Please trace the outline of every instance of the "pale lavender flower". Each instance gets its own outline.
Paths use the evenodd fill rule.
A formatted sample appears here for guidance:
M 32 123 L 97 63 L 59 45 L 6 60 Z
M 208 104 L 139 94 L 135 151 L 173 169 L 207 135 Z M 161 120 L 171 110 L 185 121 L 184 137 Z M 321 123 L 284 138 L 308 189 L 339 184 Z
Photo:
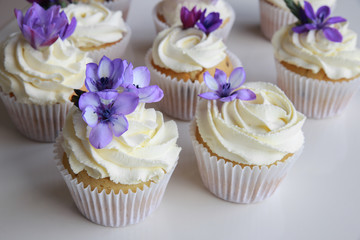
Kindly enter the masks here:
M 155 85 L 150 85 L 150 73 L 147 67 L 143 66 L 138 67 L 134 69 L 132 63 L 127 63 L 124 59 L 124 68 L 123 81 L 121 85 L 125 91 L 132 92 L 138 95 L 141 102 L 146 103 L 157 102 L 162 99 L 164 95 L 162 89 Z
M 218 99 L 223 102 L 229 102 L 235 99 L 245 100 L 246 101 L 250 101 L 256 99 L 256 94 L 248 89 L 239 89 L 241 85 L 245 82 L 246 75 L 244 70 L 241 66 L 233 70 L 228 79 L 226 73 L 216 68 L 214 77 L 211 76 L 209 72 L 205 72 L 203 76 L 204 76 L 204 81 L 208 88 L 214 92 L 208 92 L 200 94 L 199 96 L 206 99 L 211 100 L 216 100 Z
M 21 10 L 15 9 L 14 12 L 20 29 L 25 39 L 30 43 L 33 48 L 37 49 L 40 47 L 49 46 L 55 42 L 59 37 L 63 40 L 70 36 L 74 32 L 76 25 L 76 19 L 73 17 L 69 25 L 68 20 L 66 14 L 63 12 L 60 13 L 60 6 L 53 6 L 46 10 L 36 3 L 33 3 L 32 7 L 29 8 L 24 17 Z
M 123 79 L 124 67 L 124 61 L 120 59 L 111 60 L 105 56 L 103 56 L 98 65 L 95 63 L 88 63 L 86 67 L 86 74 L 85 85 L 87 89 L 91 92 L 95 92 L 107 90 L 111 90 L 115 91 L 121 84 Z
M 79 107 L 82 112 L 82 119 L 92 128 L 89 136 L 89 140 L 92 146 L 98 149 L 106 147 L 112 140 L 113 136 L 118 137 L 128 130 L 128 122 L 125 115 L 132 113 L 136 108 L 139 102 L 138 96 L 134 93 L 126 92 L 121 93 L 109 91 L 105 91 L 101 92 L 92 92 L 84 93 L 80 96 L 79 103 Z

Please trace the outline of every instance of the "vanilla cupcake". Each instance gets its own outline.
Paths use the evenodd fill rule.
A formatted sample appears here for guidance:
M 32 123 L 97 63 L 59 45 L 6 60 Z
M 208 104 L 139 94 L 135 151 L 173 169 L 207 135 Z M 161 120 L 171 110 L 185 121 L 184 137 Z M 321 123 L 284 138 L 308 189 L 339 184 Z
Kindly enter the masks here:
M 111 58 L 123 57 L 131 37 L 131 29 L 123 20 L 121 11 L 114 11 L 110 10 L 101 3 L 92 2 L 88 4 L 82 3 L 70 4 L 65 8 L 63 9 L 69 18 L 75 17 L 77 21 L 77 26 L 73 35 L 69 37 L 69 40 L 73 42 L 74 45 L 83 51 L 88 52 L 90 57 L 94 59 L 97 62 L 105 55 Z
M 176 143 L 178 136 L 177 126 L 174 121 L 164 121 L 162 113 L 153 109 L 145 109 L 145 103 L 155 102 L 160 100 L 163 96 L 161 89 L 154 85 L 149 86 L 150 74 L 144 66 L 133 69 L 132 65 L 124 60 L 118 59 L 111 60 L 104 56 L 99 64 L 91 63 L 87 65 L 85 86 L 89 92 L 78 90 L 72 99 L 75 105 L 68 115 L 63 131 L 56 144 L 56 163 L 80 212 L 92 222 L 105 226 L 118 227 L 136 223 L 142 220 L 158 207 L 160 203 L 170 177 L 177 163 L 180 150 Z
M 187 7 L 185 8 L 191 9 L 195 7 L 203 11 L 205 8 L 207 12 L 219 12 L 220 17 L 223 21 L 222 25 L 213 33 L 221 38 L 226 39 L 230 33 L 232 27 L 235 21 L 235 13 L 233 9 L 230 4 L 223 0 L 213 1 L 207 0 L 203 1 L 197 0 L 163 0 L 158 3 L 154 8 L 152 14 L 157 33 L 167 28 L 172 26 L 181 24 L 180 15 L 180 11 L 182 7 Z
M 164 101 L 160 102 L 160 106 L 161 110 L 170 116 L 183 120 L 192 120 L 198 100 L 197 95 L 206 90 L 206 86 L 203 82 L 203 73 L 207 71 L 213 74 L 216 68 L 220 69 L 229 74 L 233 69 L 241 64 L 239 60 L 235 55 L 228 51 L 222 40 L 206 29 L 199 25 L 202 30 L 195 27 L 197 21 L 196 17 L 191 17 L 185 18 L 186 14 L 183 9 L 182 19 L 183 21 L 183 26 L 175 26 L 166 29 L 159 33 L 155 39 L 152 48 L 148 52 L 146 56 L 145 62 L 151 73 L 153 81 L 163 89 L 165 94 Z M 221 24 L 219 19 L 213 22 L 213 26 Z M 188 14 L 200 14 L 193 10 Z M 210 27 L 213 31 L 217 28 Z
M 274 33 L 282 27 L 289 24 L 296 22 L 296 18 L 292 15 L 289 9 L 288 9 L 284 0 L 260 0 L 260 23 L 262 32 L 267 39 L 271 40 Z M 328 5 L 333 9 L 335 6 L 336 0 L 308 0 L 316 9 L 324 5 Z M 303 5 L 304 0 L 295 0 L 296 3 Z
M 237 91 L 244 91 L 232 93 L 241 99 L 229 98 L 225 103 L 218 100 L 201 100 L 197 108 L 195 120 L 192 122 L 190 132 L 201 178 L 206 188 L 218 197 L 231 202 L 240 203 L 252 203 L 261 201 L 271 196 L 301 153 L 303 148 L 304 136 L 301 129 L 305 120 L 305 116 L 296 111 L 293 105 L 283 92 L 273 84 L 261 82 L 246 83 L 242 88 L 236 87 Z M 255 94 L 257 98 L 244 96 L 252 96 L 248 92 Z M 209 99 L 215 94 L 206 93 Z M 231 81 L 239 83 L 241 81 L 232 79 Z
M 327 14 L 321 22 L 324 26 L 318 30 L 306 30 L 307 27 L 301 23 L 289 25 L 284 27 L 275 34 L 272 41 L 276 61 L 277 73 L 277 83 L 284 91 L 294 103 L 295 107 L 307 116 L 313 118 L 325 118 L 334 116 L 340 114 L 345 108 L 352 97 L 357 91 L 360 84 L 360 50 L 356 48 L 357 36 L 354 32 L 349 29 L 346 20 L 340 17 L 336 17 L 328 18 L 330 8 L 324 7 L 318 11 L 325 11 Z M 326 23 L 330 18 L 331 24 Z M 311 4 L 306 6 L 310 8 Z
M 66 15 L 59 14 L 59 7 L 55 6 L 45 11 L 36 3 L 28 10 L 33 13 L 23 16 L 20 10 L 15 11 L 22 34 L 18 33 L 11 34 L 0 47 L 0 78 L 1 98 L 9 114 L 19 131 L 30 139 L 45 142 L 54 142 L 56 137 L 63 125 L 68 110 L 71 106 L 70 99 L 74 88 L 81 88 L 84 84 L 86 63 L 91 61 L 87 54 L 77 49 L 66 39 L 72 32 L 76 24 L 74 18 L 68 26 Z M 35 22 L 36 24 L 43 23 L 42 27 L 31 25 Z M 34 32 L 30 34 L 29 30 L 33 28 Z M 52 12 L 51 17 L 48 13 Z

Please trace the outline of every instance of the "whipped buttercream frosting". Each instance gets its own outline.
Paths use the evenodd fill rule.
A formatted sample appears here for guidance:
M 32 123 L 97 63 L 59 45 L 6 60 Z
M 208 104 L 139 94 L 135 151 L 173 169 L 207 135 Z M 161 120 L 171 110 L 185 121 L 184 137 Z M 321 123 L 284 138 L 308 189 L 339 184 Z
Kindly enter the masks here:
M 251 165 L 268 165 L 282 159 L 288 154 L 292 154 L 298 151 L 304 143 L 304 136 L 301 129 L 304 123 L 305 119 L 304 115 L 296 111 L 293 105 L 287 97 L 279 88 L 272 84 L 263 82 L 251 82 L 243 85 L 243 87 L 254 91 L 256 95 L 256 100 L 250 101 L 235 100 L 230 102 L 225 102 L 202 100 L 199 104 L 196 113 L 196 122 L 201 138 L 214 153 L 221 157 L 234 162 Z
M 102 149 L 95 149 L 88 140 L 91 129 L 82 119 L 81 111 L 74 107 L 70 112 L 67 118 L 63 132 L 63 148 L 67 155 L 71 167 L 74 172 L 78 173 L 83 170 L 87 171 L 88 175 L 96 179 L 109 177 L 114 183 L 129 184 L 136 184 L 152 180 L 156 182 L 160 179 L 176 165 L 181 148 L 176 145 L 178 137 L 178 130 L 174 121 L 170 121 L 164 122 L 162 113 L 151 108 L 147 110 L 141 103 L 134 112 L 126 116 L 129 124 L 129 129 L 122 136 L 113 138 L 109 145 Z
M 37 50 L 33 48 L 23 37 L 20 33 L 14 33 L 4 42 L 0 49 L 0 56 L 1 60 L 0 67 L 0 86 L 3 92 L 8 93 L 13 93 L 18 101 L 23 103 L 44 104 L 48 104 L 63 103 L 68 101 L 74 89 L 79 89 L 84 85 L 86 64 L 92 60 L 86 54 L 75 47 L 67 40 L 63 41 L 59 38 L 55 43 L 48 47 L 44 47 Z
M 160 67 L 170 69 L 176 72 L 189 72 L 202 70 L 205 68 L 210 68 L 216 66 L 226 58 L 226 47 L 221 39 L 212 34 L 207 35 L 199 29 L 193 28 L 184 29 L 180 26 L 173 26 L 175 27 L 165 29 L 157 35 L 154 41 L 152 49 L 152 58 L 155 64 Z
M 69 19 L 76 18 L 77 24 L 75 31 L 69 38 L 78 48 L 89 48 L 101 46 L 105 44 L 114 43 L 122 39 L 127 30 L 124 20 L 123 20 L 121 11 L 112 11 L 107 8 L 101 3 L 92 2 L 88 4 L 80 3 L 68 5 L 64 10 Z
M 207 9 L 206 13 L 217 12 L 220 14 L 221 19 L 225 20 L 231 17 L 231 10 L 229 6 L 226 2 L 222 0 L 218 0 L 215 4 L 211 3 L 213 1 L 207 0 L 209 1 L 201 0 L 191 0 L 193 1 L 185 0 L 164 0 L 159 4 L 158 13 L 163 16 L 167 24 L 170 26 L 181 24 L 180 16 L 181 8 L 184 6 L 191 10 L 195 5 L 197 9 L 203 10 Z
M 339 43 L 328 40 L 324 35 L 322 30 L 312 30 L 306 33 L 299 34 L 292 31 L 294 24 L 283 27 L 273 36 L 272 42 L 274 49 L 275 58 L 279 61 L 284 61 L 296 66 L 311 70 L 315 73 L 317 73 L 322 69 L 330 79 L 336 80 L 339 79 L 350 79 L 356 77 L 360 74 L 360 50 L 356 48 L 357 38 L 356 33 L 348 28 L 348 22 L 331 25 L 336 28 L 337 28 L 343 36 L 343 41 Z
M 333 7 L 335 4 L 336 0 L 307 0 L 313 7 L 315 11 L 320 7 L 326 5 L 330 7 Z M 284 1 L 285 0 L 265 0 L 268 2 L 272 4 L 285 10 L 290 11 L 287 7 Z M 302 6 L 304 5 L 304 0 L 294 0 L 295 3 L 299 3 L 299 1 Z

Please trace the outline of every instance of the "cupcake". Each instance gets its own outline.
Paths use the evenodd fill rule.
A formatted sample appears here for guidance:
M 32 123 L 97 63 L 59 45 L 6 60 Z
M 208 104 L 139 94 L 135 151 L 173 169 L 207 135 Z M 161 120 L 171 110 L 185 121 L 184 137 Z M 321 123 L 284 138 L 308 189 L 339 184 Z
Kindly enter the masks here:
M 344 18 L 340 17 L 329 17 L 330 13 L 329 7 L 325 6 L 318 9 L 316 13 L 308 2 L 305 2 L 305 9 L 299 7 L 296 12 L 304 12 L 305 19 L 284 27 L 275 34 L 272 41 L 276 61 L 277 75 L 277 84 L 289 97 L 293 102 L 296 108 L 310 118 L 325 118 L 332 117 L 341 113 L 345 108 L 352 97 L 357 91 L 360 84 L 360 51 L 356 47 L 356 34 L 348 28 L 348 24 Z
M 60 6 L 54 6 L 45 10 L 34 2 L 23 17 L 21 10 L 14 10 L 21 32 L 12 34 L 3 42 L 0 51 L 1 62 L 0 67 L 0 96 L 12 120 L 20 132 L 30 139 L 45 142 L 54 142 L 56 137 L 63 125 L 68 110 L 71 106 L 70 98 L 74 88 L 80 88 L 84 85 L 85 66 L 91 59 L 83 52 L 74 47 L 67 39 L 72 33 L 76 25 L 76 20 L 72 19 L 70 25 L 65 14 L 60 12 Z
M 291 13 L 287 7 L 284 0 L 260 0 L 260 20 L 261 30 L 264 35 L 267 39 L 271 40 L 274 33 L 282 27 L 289 24 L 296 22 L 296 19 Z M 327 5 L 332 7 L 333 9 L 337 0 L 308 0 L 314 7 L 319 8 L 320 6 Z M 295 0 L 294 3 L 303 5 L 304 0 Z
M 182 12 L 182 17 L 183 25 L 175 26 L 164 30 L 158 34 L 154 41 L 152 48 L 148 52 L 146 56 L 145 62 L 152 75 L 152 79 L 164 90 L 165 94 L 164 100 L 160 104 L 161 110 L 170 116 L 183 120 L 192 120 L 198 100 L 197 95 L 206 90 L 202 75 L 207 71 L 214 73 L 216 68 L 221 69 L 227 73 L 230 73 L 234 67 L 240 66 L 240 61 L 235 55 L 228 51 L 223 41 L 212 33 L 221 23 L 221 20 L 213 16 L 219 16 L 212 12 L 208 16 L 214 20 L 210 25 L 204 26 L 199 15 L 202 15 L 201 11 L 190 11 L 183 7 Z
M 101 2 L 108 8 L 113 11 L 121 11 L 123 15 L 124 20 L 126 21 L 128 16 L 129 10 L 130 8 L 131 0 L 94 0 L 100 2 Z
M 154 8 L 152 14 L 157 33 L 163 30 L 172 26 L 181 24 L 180 13 L 181 8 L 185 7 L 189 9 L 193 9 L 195 7 L 200 10 L 204 11 L 205 9 L 209 12 L 217 12 L 220 14 L 220 18 L 224 20 L 221 25 L 214 33 L 220 38 L 227 39 L 228 36 L 235 21 L 235 13 L 233 9 L 230 4 L 223 0 L 219 0 L 215 1 L 207 0 L 203 1 L 197 0 L 163 0 L 158 3 Z
M 209 73 L 205 77 L 205 82 L 213 92 L 202 93 L 200 96 L 208 100 L 202 99 L 198 105 L 195 118 L 191 125 L 190 132 L 200 174 L 205 187 L 216 196 L 227 201 L 238 203 L 252 203 L 264 200 L 272 195 L 302 151 L 304 142 L 304 136 L 301 129 L 305 120 L 305 116 L 296 111 L 292 103 L 280 89 L 271 83 L 259 82 L 248 83 L 240 87 L 245 79 L 245 73 L 242 68 L 236 68 L 227 80 L 226 74 L 218 70 L 214 79 Z
M 82 3 L 70 4 L 63 10 L 69 18 L 75 17 L 77 21 L 77 26 L 73 35 L 69 37 L 69 40 L 73 42 L 73 44 L 83 51 L 88 52 L 90 57 L 96 62 L 98 62 L 104 54 L 105 55 L 111 58 L 123 57 L 130 40 L 131 34 L 130 28 L 123 20 L 121 11 L 112 11 L 100 3 L 92 2 L 88 4 Z
M 144 66 L 133 69 L 132 65 L 120 59 L 111 60 L 104 56 L 97 67 L 96 63 L 87 64 L 86 88 L 90 92 L 77 91 L 72 100 L 75 104 L 68 115 L 62 134 L 58 139 L 56 146 L 56 163 L 80 212 L 92 222 L 105 226 L 118 227 L 136 223 L 142 220 L 159 206 L 168 182 L 178 160 L 180 149 L 176 144 L 178 137 L 178 130 L 174 121 L 164 121 L 162 113 L 151 108 L 145 108 L 145 103 L 160 101 L 163 95 L 162 91 L 156 86 L 149 86 L 150 73 Z

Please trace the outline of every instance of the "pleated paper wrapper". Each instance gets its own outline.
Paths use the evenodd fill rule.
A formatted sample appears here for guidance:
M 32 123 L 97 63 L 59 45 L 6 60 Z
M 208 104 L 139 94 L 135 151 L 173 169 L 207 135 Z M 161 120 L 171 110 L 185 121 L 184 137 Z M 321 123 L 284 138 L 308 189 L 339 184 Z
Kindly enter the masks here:
M 213 32 L 217 37 L 222 39 L 226 41 L 231 31 L 233 25 L 235 21 L 235 12 L 231 5 L 227 3 L 226 4 L 226 5 L 230 12 L 230 16 L 228 22 Z M 156 31 L 158 33 L 165 29 L 169 28 L 168 24 L 163 22 L 158 18 L 158 14 L 161 2 L 161 1 L 157 4 L 156 4 L 152 11 L 152 16 Z
M 194 119 L 190 127 L 190 132 L 199 170 L 203 183 L 208 190 L 216 196 L 222 199 L 230 202 L 246 204 L 260 202 L 270 197 L 275 191 L 301 153 L 303 148 L 297 151 L 294 155 L 283 162 L 279 162 L 275 165 L 267 166 L 255 166 L 251 168 L 247 166 L 243 168 L 239 165 L 234 165 L 231 163 L 210 155 L 209 151 L 200 143 L 196 140 L 195 133 L 196 124 Z
M 173 78 L 162 73 L 158 71 L 152 66 L 151 62 L 152 58 L 151 49 L 147 53 L 145 59 L 145 63 L 150 71 L 152 84 L 158 85 L 164 92 L 164 98 L 158 103 L 161 111 L 174 118 L 186 121 L 190 121 L 194 116 L 197 104 L 200 99 L 198 96 L 201 93 L 205 92 L 210 91 L 204 82 L 201 83 L 197 80 L 193 82 L 190 80 L 186 81 Z M 230 60 L 234 67 L 242 66 L 240 60 L 236 56 L 236 55 L 230 52 L 227 52 Z
M 84 187 L 83 182 L 79 183 L 77 179 L 73 179 L 69 173 L 64 167 L 62 163 L 62 159 L 64 152 L 61 145 L 63 138 L 60 134 L 55 144 L 55 159 L 57 167 L 66 183 L 72 197 L 78 209 L 84 217 L 94 223 L 108 227 L 122 227 L 141 222 L 159 206 L 161 202 L 169 180 L 176 166 L 169 172 L 157 183 L 151 183 L 149 188 L 146 184 L 143 190 L 138 189 L 135 193 L 130 190 L 126 194 L 121 191 L 116 195 L 112 190 L 109 195 L 103 190 L 100 194 L 97 189 L 91 190 L 90 186 Z
M 0 96 L 6 108 L 8 113 L 16 127 L 22 134 L 28 138 L 36 141 L 45 142 L 55 142 L 56 138 L 60 132 L 65 122 L 66 116 L 69 110 L 73 106 L 74 105 L 70 102 L 55 104 L 43 105 L 33 104 L 19 103 L 16 99 L 1 91 L 0 92 Z
M 260 24 L 262 32 L 267 39 L 271 41 L 273 34 L 283 26 L 296 22 L 297 20 L 290 11 L 287 11 L 283 9 L 270 4 L 265 0 L 260 0 L 259 6 L 260 8 Z
M 126 23 L 126 26 L 127 32 L 125 32 L 122 39 L 118 42 L 114 44 L 104 48 L 88 51 L 89 56 L 95 63 L 99 63 L 99 62 L 103 56 L 106 56 L 112 60 L 116 58 L 124 58 L 124 57 L 132 35 L 131 28 Z
M 284 67 L 279 61 L 276 60 L 277 80 L 277 84 L 285 93 L 293 103 L 296 109 L 304 114 L 309 118 L 320 119 L 333 117 L 339 115 L 344 111 L 359 88 L 360 84 L 360 77 L 349 81 L 334 82 L 318 80 L 305 77 L 291 71 Z

